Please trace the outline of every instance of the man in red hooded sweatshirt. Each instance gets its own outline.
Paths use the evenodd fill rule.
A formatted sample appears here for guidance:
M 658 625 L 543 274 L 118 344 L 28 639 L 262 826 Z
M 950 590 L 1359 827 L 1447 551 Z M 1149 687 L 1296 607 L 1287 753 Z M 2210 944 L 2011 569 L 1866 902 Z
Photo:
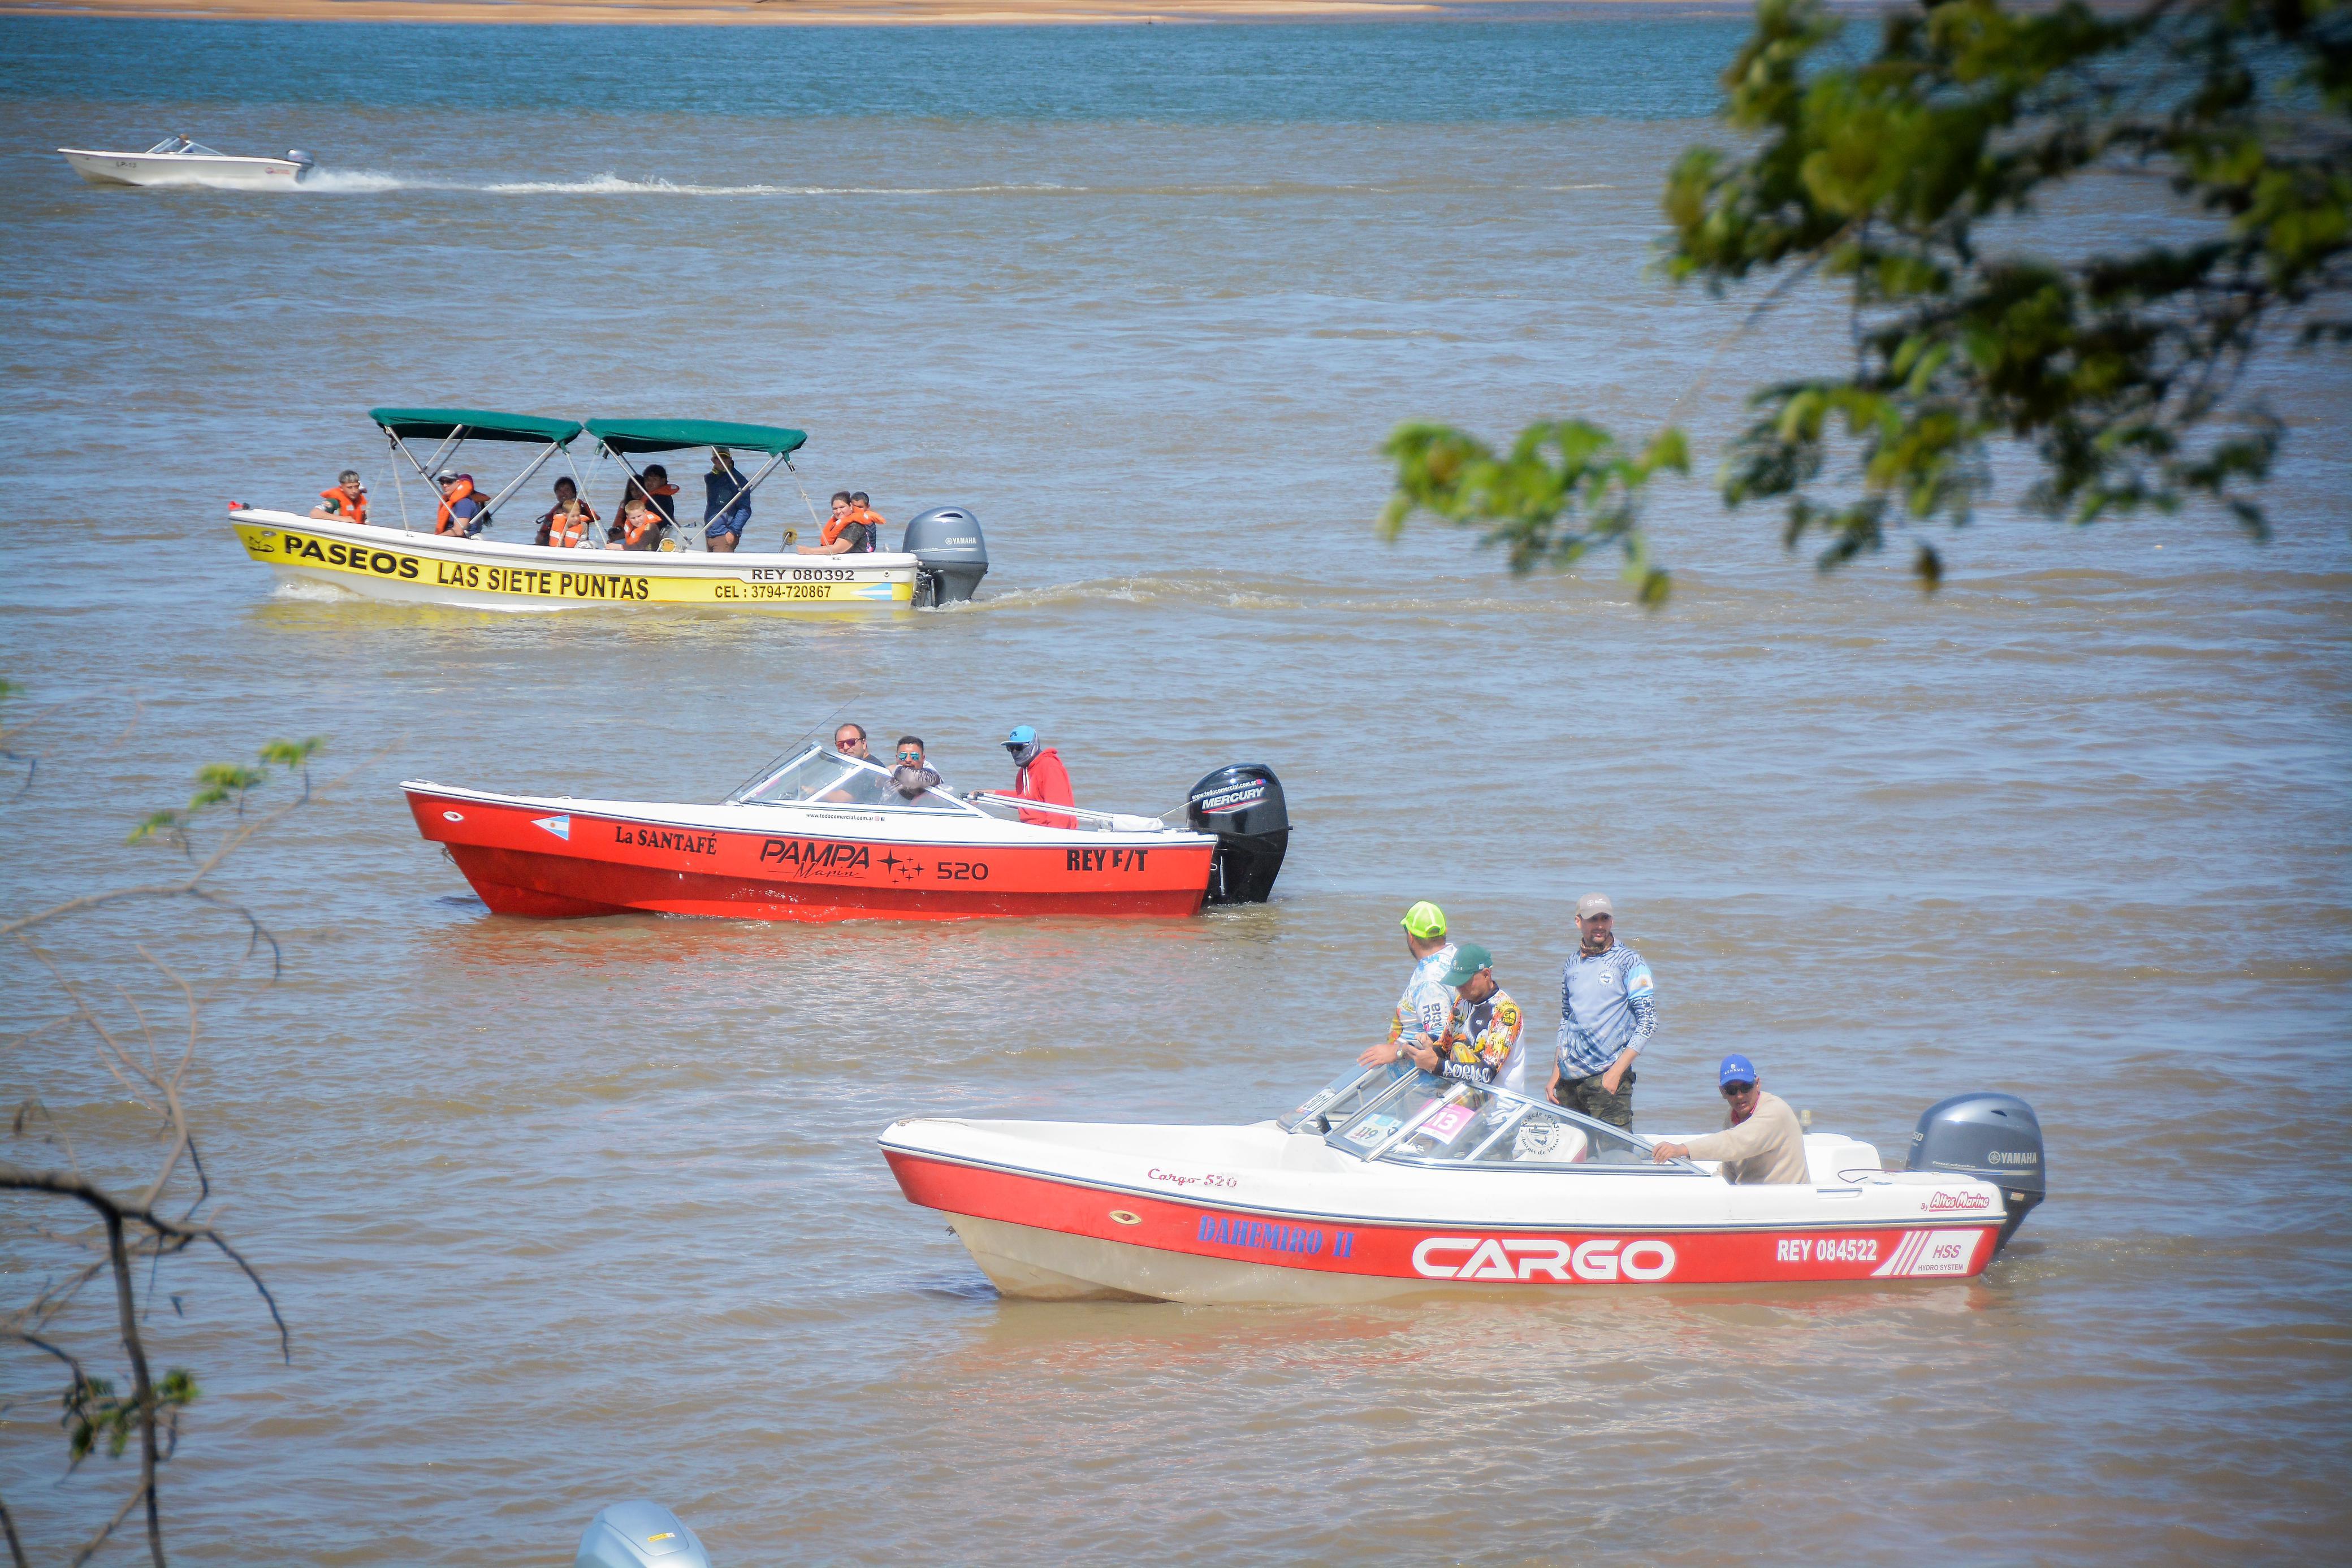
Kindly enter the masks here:
M 1013 796 L 1050 805 L 1075 806 L 1074 794 L 1067 771 L 1055 749 L 1040 746 L 1034 727 L 1024 725 L 1012 729 L 1004 745 L 1016 765 Z M 1018 814 L 1023 822 L 1063 828 L 1076 828 L 1076 820 L 1063 813 L 1022 809 Z

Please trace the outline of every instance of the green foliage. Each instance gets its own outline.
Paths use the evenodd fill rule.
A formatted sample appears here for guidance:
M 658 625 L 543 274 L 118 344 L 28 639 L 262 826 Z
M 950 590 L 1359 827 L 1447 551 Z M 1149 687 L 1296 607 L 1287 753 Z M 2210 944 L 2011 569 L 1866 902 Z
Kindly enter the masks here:
M 307 762 L 325 748 L 325 738 L 315 737 L 299 742 L 277 740 L 266 744 L 259 753 L 261 767 L 230 764 L 206 764 L 197 771 L 199 789 L 184 810 L 163 810 L 152 813 L 133 829 L 126 841 L 134 844 L 149 839 L 161 839 L 185 851 L 188 846 L 187 831 L 195 817 L 211 807 L 231 801 L 241 817 L 248 793 L 269 780 L 271 766 L 302 773 L 306 796 L 309 788 Z
M 77 1465 L 103 1442 L 110 1457 L 120 1458 L 139 1428 L 141 1413 L 137 1398 L 114 1396 L 110 1379 L 98 1376 L 77 1378 L 65 1393 L 63 1422 L 68 1432 L 70 1462 Z M 200 1391 L 191 1371 L 176 1367 L 167 1373 L 153 1387 L 153 1405 L 159 1416 L 167 1419 L 194 1402 Z
M 1895 527 L 1965 523 L 1991 486 L 1991 452 L 2011 446 L 2033 460 L 2027 505 L 2078 523 L 2139 508 L 2171 514 L 2196 498 L 2219 504 L 2255 539 L 2268 524 L 2250 493 L 2268 476 L 2284 429 L 2269 410 L 2235 393 L 2247 361 L 2267 344 L 2352 341 L 2352 319 L 2338 313 L 2352 270 L 2352 11 L 2342 0 L 2156 0 L 2132 12 L 1939 0 L 1887 14 L 1867 58 L 1838 54 L 1843 25 L 1819 0 L 1759 0 L 1753 32 L 1724 75 L 1726 120 L 1751 140 L 1744 155 L 1695 148 L 1679 159 L 1665 185 L 1666 275 L 1719 291 L 1760 274 L 1832 280 L 1850 304 L 1854 356 L 1848 373 L 1762 387 L 1720 473 L 1726 503 L 1779 502 L 1790 546 L 1819 534 L 1824 570 L 1881 547 Z M 2002 223 L 2032 215 L 2061 187 L 2087 182 L 2133 212 L 2119 249 L 2030 255 Z M 1435 512 L 1510 540 L 1553 519 L 1473 507 Z M 1423 505 L 1393 439 L 1400 474 L 1395 511 Z M 1916 566 L 1932 587 L 1941 560 L 1923 539 Z M 1424 445 L 1468 437 L 1412 426 Z
M 1511 570 L 1523 575 L 1540 564 L 1565 568 L 1601 543 L 1615 542 L 1624 557 L 1623 575 L 1645 603 L 1661 602 L 1668 591 L 1668 574 L 1651 561 L 1638 525 L 1642 487 L 1661 468 L 1687 472 L 1687 448 L 1679 432 L 1665 431 L 1638 455 L 1626 453 L 1607 433 L 1580 421 L 1533 424 L 1522 433 L 1508 455 L 1500 456 L 1474 438 L 1440 425 L 1409 424 L 1396 430 L 1382 450 L 1398 464 L 1397 492 L 1380 519 L 1383 538 L 1393 538 L 1414 509 L 1426 510 L 1450 522 L 1487 524 L 1482 544 L 1505 544 Z

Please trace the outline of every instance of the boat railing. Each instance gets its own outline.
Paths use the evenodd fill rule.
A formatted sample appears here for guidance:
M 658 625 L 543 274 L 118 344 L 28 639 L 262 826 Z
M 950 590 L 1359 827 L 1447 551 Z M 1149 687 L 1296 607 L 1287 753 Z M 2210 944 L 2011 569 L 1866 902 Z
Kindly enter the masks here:
M 1027 810 L 1071 817 L 1097 831 L 1126 832 L 1153 832 L 1168 831 L 1168 824 L 1160 819 L 1125 813 L 1107 813 L 992 791 L 974 790 L 962 797 L 974 804 L 993 806 L 1016 811 Z

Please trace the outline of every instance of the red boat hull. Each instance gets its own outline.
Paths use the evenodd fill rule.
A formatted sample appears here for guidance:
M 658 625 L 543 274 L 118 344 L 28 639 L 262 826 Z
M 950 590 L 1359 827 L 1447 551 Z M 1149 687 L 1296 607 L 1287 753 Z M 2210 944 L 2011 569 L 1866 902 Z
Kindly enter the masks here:
M 1181 917 L 1196 914 L 1202 905 L 1213 848 L 1206 843 L 1126 847 L 1098 834 L 1099 847 L 920 844 L 731 831 L 643 821 L 563 805 L 508 803 L 411 787 L 406 793 L 422 837 L 442 844 L 484 903 L 497 914 L 548 918 L 599 916 L 635 911 L 761 920 L 950 919 L 1015 916 Z
M 954 1214 L 1171 1256 L 1151 1271 L 1181 1278 L 1182 1258 L 1395 1283 L 1397 1291 L 1493 1285 L 1520 1290 L 1624 1284 L 1718 1284 L 1974 1277 L 1990 1261 L 1999 1223 L 1690 1229 L 1650 1228 L 1562 1230 L 1478 1225 L 1383 1222 L 1349 1217 L 1277 1215 L 1118 1190 L 885 1148 L 886 1156 L 906 1196 L 916 1204 Z

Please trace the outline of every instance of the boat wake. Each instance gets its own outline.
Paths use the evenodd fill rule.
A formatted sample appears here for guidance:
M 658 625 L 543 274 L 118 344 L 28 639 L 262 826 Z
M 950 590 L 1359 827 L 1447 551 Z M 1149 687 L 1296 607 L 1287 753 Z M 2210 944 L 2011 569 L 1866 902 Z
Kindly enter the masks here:
M 480 181 L 411 176 L 361 171 L 318 171 L 298 187 L 304 192 L 332 193 L 375 193 L 411 190 L 533 195 L 547 194 L 771 197 L 883 195 L 948 195 L 1051 193 L 1068 189 L 1061 185 L 994 183 L 966 186 L 908 187 L 804 185 L 769 183 L 714 184 L 623 178 L 614 172 L 582 179 L 537 181 Z

